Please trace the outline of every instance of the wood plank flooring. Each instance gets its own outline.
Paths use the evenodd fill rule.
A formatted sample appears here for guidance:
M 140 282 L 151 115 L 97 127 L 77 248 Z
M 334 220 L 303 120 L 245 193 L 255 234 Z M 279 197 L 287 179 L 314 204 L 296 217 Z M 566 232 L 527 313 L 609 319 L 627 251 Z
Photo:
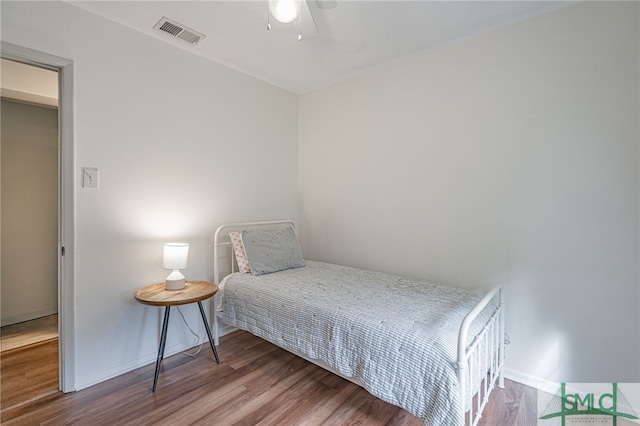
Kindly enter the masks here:
M 2 411 L 16 405 L 27 402 L 59 390 L 58 348 L 58 337 L 48 340 L 0 352 L 0 407 Z
M 195 358 L 180 354 L 165 359 L 162 366 L 157 392 L 151 393 L 154 369 L 152 364 L 75 393 L 53 395 L 35 402 L 2 412 L 2 425 L 57 425 L 61 424 L 98 425 L 312 425 L 423 425 L 420 420 L 403 410 L 372 396 L 365 390 L 306 361 L 246 332 L 235 332 L 222 338 L 218 349 L 222 364 L 216 364 L 210 349 L 206 345 Z M 513 382 L 507 382 L 508 388 L 495 390 L 482 422 L 483 426 L 520 426 L 535 425 L 535 391 Z
M 5 326 L 0 329 L 0 352 L 13 349 L 56 338 L 58 337 L 58 315 L 56 314 L 12 325 Z

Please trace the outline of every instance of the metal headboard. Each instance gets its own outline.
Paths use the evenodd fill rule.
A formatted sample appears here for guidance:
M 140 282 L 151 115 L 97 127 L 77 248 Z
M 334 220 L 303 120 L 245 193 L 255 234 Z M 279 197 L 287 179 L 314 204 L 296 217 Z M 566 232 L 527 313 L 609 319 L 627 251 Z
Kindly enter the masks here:
M 293 220 L 285 219 L 279 220 L 259 221 L 230 223 L 221 225 L 216 229 L 213 240 L 213 263 L 212 261 L 213 269 L 212 279 L 216 284 L 220 284 L 220 269 L 219 260 L 221 248 L 230 247 L 231 243 L 228 237 L 229 232 L 236 230 L 245 230 L 248 228 L 262 228 L 292 226 L 295 231 L 295 224 Z M 219 332 L 218 315 L 216 308 L 218 304 L 218 293 L 214 297 L 214 302 L 212 311 L 215 345 L 219 345 Z M 231 248 L 231 254 L 230 258 L 231 264 L 231 272 L 235 272 L 235 254 Z
M 220 282 L 219 253 L 220 247 L 230 246 L 231 244 L 229 240 L 221 241 L 222 237 L 229 236 L 227 231 L 223 236 L 223 230 L 232 231 L 233 229 L 244 230 L 250 228 L 285 225 L 289 225 L 295 229 L 295 224 L 293 220 L 284 219 L 282 220 L 260 221 L 231 223 L 220 225 L 215 232 L 213 242 L 213 281 L 218 284 Z M 231 270 L 235 271 L 234 253 L 232 249 L 232 255 Z

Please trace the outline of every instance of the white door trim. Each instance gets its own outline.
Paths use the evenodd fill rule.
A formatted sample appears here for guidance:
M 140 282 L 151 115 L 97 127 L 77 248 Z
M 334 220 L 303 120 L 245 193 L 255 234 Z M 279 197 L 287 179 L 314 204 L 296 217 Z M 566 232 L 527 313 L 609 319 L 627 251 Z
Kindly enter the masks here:
M 75 241 L 74 176 L 75 162 L 73 131 L 74 127 L 73 116 L 73 61 L 2 41 L 0 45 L 0 57 L 44 68 L 58 71 L 59 85 L 59 228 L 58 236 L 59 244 L 58 310 L 60 343 L 59 347 L 60 389 L 64 392 L 70 392 L 75 390 L 75 266 Z

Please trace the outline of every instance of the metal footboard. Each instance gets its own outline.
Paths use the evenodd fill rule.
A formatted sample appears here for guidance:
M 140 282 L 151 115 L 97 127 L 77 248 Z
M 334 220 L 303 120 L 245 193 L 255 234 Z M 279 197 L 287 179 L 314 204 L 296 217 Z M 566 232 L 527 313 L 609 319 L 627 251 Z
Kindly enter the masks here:
M 464 419 L 466 425 L 476 426 L 482 416 L 482 412 L 489 399 L 489 395 L 496 385 L 500 388 L 504 387 L 505 329 L 505 313 L 502 287 L 498 285 L 488 292 L 464 319 L 460 328 L 458 342 L 457 370 L 461 396 L 464 406 Z M 490 303 L 497 299 L 497 303 L 489 319 L 475 336 L 471 336 L 473 340 L 468 344 L 468 335 L 470 326 L 478 316 Z

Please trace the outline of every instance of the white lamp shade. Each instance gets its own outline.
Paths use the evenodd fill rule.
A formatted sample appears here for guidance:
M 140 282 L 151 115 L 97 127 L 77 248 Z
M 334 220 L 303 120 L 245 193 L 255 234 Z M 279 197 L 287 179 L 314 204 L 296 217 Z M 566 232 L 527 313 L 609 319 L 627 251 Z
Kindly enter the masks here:
M 295 20 L 299 16 L 300 12 L 300 0 L 269 0 L 269 10 L 271 14 L 274 18 L 280 22 L 285 23 L 289 23 Z
M 185 243 L 165 243 L 163 251 L 163 269 L 175 270 L 187 268 L 188 252 L 189 246 Z

